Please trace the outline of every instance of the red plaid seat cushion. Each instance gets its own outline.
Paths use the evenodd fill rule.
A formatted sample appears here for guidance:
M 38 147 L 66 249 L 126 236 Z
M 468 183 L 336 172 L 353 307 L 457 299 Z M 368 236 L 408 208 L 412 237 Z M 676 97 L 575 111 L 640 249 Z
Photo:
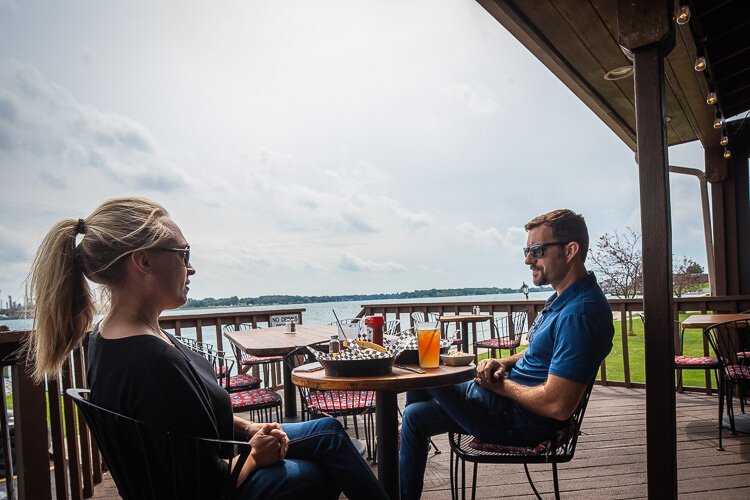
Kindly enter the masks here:
M 502 339 L 498 338 L 493 339 L 488 339 L 476 342 L 476 346 L 481 348 L 496 349 L 509 349 L 518 347 L 520 344 L 520 337 L 513 340 L 505 338 Z
M 504 444 L 489 443 L 485 443 L 473 438 L 468 444 L 469 448 L 486 453 L 492 453 L 504 455 L 531 456 L 536 456 L 548 454 L 552 451 L 553 441 L 552 439 L 544 441 L 534 446 L 516 446 Z M 573 429 L 569 427 L 559 430 L 556 434 L 554 440 L 556 449 L 559 449 L 567 444 L 573 436 Z
M 236 410 L 242 408 L 276 406 L 281 404 L 281 397 L 278 393 L 266 388 L 262 388 L 258 389 L 254 389 L 232 393 L 229 394 L 233 410 Z
M 727 377 L 736 380 L 750 380 L 750 366 L 740 365 L 729 365 L 725 367 L 725 373 Z
M 267 363 L 278 362 L 283 362 L 283 356 L 272 356 L 260 357 L 251 355 L 247 355 L 239 362 L 243 365 L 251 365 Z
M 707 357 L 685 356 L 675 356 L 675 365 L 681 367 L 699 367 L 710 368 L 718 366 L 718 359 L 715 357 Z
M 374 391 L 325 391 L 313 390 L 306 396 L 306 404 L 309 410 L 314 413 L 323 413 L 337 411 L 364 411 L 375 408 L 375 395 Z
M 238 374 L 230 377 L 229 382 L 229 389 L 233 391 L 239 391 L 241 390 L 258 388 L 260 385 L 260 378 L 247 374 Z
M 750 359 L 750 351 L 743 351 L 737 353 L 737 358 L 745 360 Z

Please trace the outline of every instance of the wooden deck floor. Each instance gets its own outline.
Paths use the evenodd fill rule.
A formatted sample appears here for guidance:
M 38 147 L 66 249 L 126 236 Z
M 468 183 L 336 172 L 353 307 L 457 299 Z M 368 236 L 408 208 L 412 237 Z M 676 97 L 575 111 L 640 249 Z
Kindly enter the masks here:
M 574 461 L 559 466 L 562 498 L 593 498 L 626 499 L 647 497 L 646 474 L 645 390 L 595 386 L 593 391 Z M 677 438 L 679 493 L 681 498 L 750 498 L 750 435 L 724 433 L 724 453 L 716 450 L 718 440 L 716 396 L 694 393 L 677 394 Z M 534 498 L 521 465 L 483 465 L 479 467 L 477 498 Z M 425 479 L 424 499 L 449 499 L 449 447 L 445 435 L 435 440 L 442 453 L 430 456 Z M 536 485 L 543 497 L 552 497 L 551 467 L 538 465 L 530 467 Z M 113 485 L 109 477 L 97 487 L 94 499 L 118 498 Z

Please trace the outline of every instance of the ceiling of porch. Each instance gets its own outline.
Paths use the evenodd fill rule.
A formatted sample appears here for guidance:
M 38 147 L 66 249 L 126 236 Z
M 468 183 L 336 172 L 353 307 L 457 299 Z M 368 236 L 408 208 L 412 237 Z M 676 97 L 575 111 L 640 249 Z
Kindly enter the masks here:
M 632 65 L 618 41 L 617 2 L 613 0 L 477 0 L 480 4 L 520 41 L 568 87 L 634 151 L 636 146 L 635 100 L 632 75 L 619 79 L 604 79 L 608 71 Z M 725 118 L 750 110 L 750 21 L 746 0 L 694 0 L 690 2 L 691 20 L 685 25 L 675 24 L 675 46 L 665 61 L 668 144 L 673 145 L 698 140 L 706 147 L 719 145 L 721 130 L 714 129 L 713 124 L 717 111 Z M 706 70 L 698 72 L 694 69 L 696 58 L 702 55 L 706 60 Z M 714 106 L 707 103 L 707 93 L 716 91 L 717 102 Z

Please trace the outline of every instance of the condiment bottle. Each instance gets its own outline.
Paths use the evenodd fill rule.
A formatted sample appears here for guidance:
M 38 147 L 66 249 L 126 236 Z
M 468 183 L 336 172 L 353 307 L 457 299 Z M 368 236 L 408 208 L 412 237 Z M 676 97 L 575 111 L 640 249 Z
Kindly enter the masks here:
M 383 346 L 383 335 L 384 317 L 377 315 L 375 316 L 365 316 L 365 325 L 368 331 L 368 335 L 371 330 L 371 334 L 372 342 L 379 345 Z
M 330 340 L 329 343 L 329 354 L 333 354 L 341 352 L 340 351 L 340 343 L 337 335 L 332 335 Z

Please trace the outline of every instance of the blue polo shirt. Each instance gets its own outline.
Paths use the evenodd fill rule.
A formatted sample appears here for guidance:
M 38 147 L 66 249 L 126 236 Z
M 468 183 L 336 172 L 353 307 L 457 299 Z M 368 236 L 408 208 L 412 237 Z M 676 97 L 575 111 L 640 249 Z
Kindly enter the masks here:
M 563 291 L 562 295 L 553 294 L 532 326 L 529 335 L 529 346 L 522 357 L 511 371 L 507 378 L 524 385 L 532 386 L 544 383 L 550 374 L 580 383 L 587 384 L 596 373 L 601 362 L 611 350 L 614 333 L 612 312 L 605 296 L 598 284 L 593 273 L 589 272 L 587 276 L 579 280 Z

